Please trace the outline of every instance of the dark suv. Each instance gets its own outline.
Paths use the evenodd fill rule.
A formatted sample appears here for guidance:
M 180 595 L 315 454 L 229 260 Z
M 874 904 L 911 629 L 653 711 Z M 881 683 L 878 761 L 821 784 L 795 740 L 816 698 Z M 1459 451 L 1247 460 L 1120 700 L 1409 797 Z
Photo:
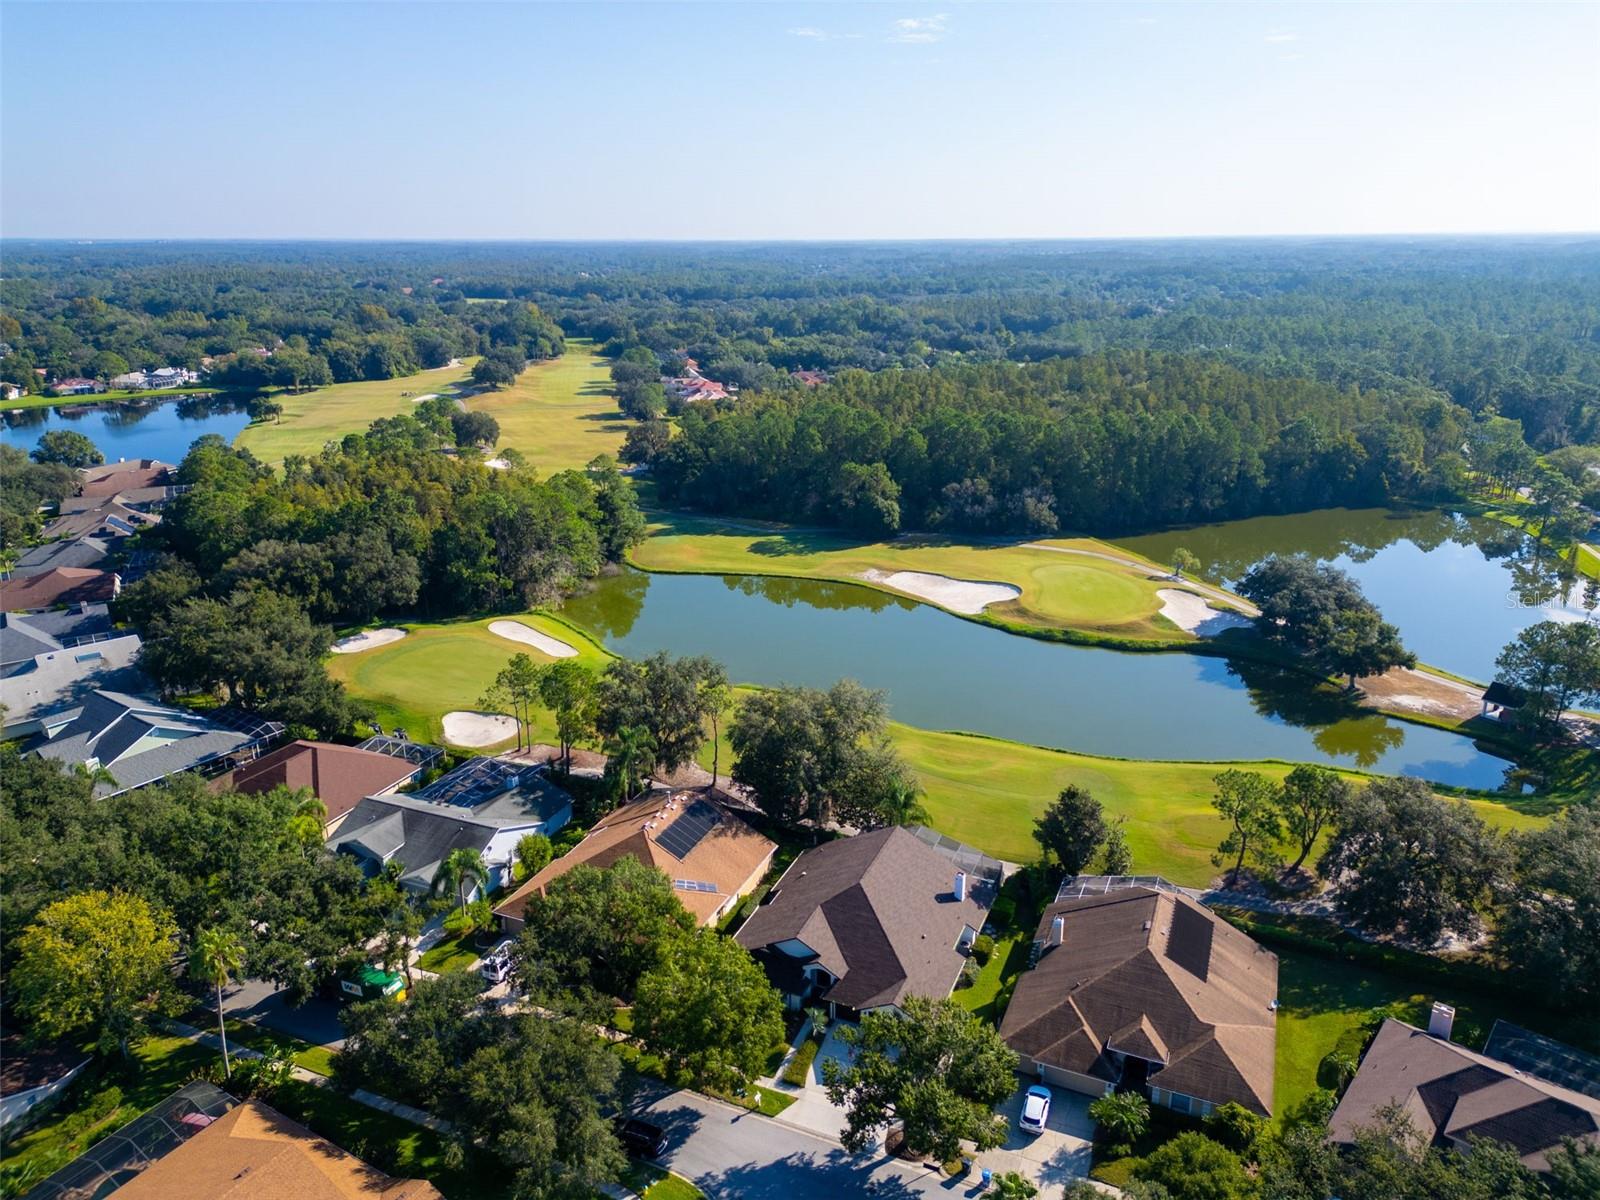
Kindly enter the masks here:
M 653 1123 L 634 1117 L 617 1117 L 614 1123 L 616 1132 L 626 1152 L 632 1157 L 655 1159 L 665 1152 L 667 1141 L 665 1131 Z

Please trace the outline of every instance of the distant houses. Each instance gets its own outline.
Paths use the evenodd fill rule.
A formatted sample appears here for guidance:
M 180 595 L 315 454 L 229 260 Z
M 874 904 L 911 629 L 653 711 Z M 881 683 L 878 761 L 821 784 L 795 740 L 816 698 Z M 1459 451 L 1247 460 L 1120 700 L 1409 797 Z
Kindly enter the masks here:
M 106 391 L 106 385 L 96 380 L 82 377 L 69 377 L 54 381 L 48 386 L 57 396 L 66 396 L 94 394 Z
M 150 371 L 132 371 L 115 376 L 110 381 L 110 387 L 117 390 L 162 390 L 197 384 L 200 376 L 195 372 L 181 367 L 164 366 Z

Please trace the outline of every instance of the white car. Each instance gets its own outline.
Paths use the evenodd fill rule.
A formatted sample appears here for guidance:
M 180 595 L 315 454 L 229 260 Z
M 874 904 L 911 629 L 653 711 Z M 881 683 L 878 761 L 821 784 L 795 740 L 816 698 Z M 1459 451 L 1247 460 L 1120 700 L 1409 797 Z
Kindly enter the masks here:
M 500 943 L 482 959 L 479 970 L 484 979 L 492 985 L 504 982 L 510 976 L 512 965 L 510 952 L 512 943 L 508 940 Z
M 1032 1085 L 1025 1095 L 1021 1112 L 1018 1119 L 1019 1128 L 1025 1132 L 1037 1135 L 1045 1130 L 1049 1116 L 1051 1104 L 1051 1092 L 1047 1087 L 1040 1085 Z

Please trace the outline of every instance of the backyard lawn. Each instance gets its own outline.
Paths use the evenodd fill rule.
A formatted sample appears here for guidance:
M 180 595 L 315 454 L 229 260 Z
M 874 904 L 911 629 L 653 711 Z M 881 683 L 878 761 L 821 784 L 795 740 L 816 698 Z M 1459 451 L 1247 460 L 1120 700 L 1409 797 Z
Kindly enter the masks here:
M 481 955 L 475 944 L 475 936 L 471 933 L 455 938 L 443 938 L 418 957 L 417 965 L 420 969 L 437 974 L 467 970 Z
M 965 580 L 1009 583 L 1021 590 L 1019 599 L 988 605 L 984 615 L 1006 622 L 1047 629 L 1070 629 L 1093 635 L 1143 641 L 1188 643 L 1196 639 L 1157 613 L 1163 603 L 1155 594 L 1171 581 L 1150 577 L 1165 570 L 1153 564 L 1147 569 L 1087 556 L 1096 553 L 1136 559 L 1133 554 L 1091 539 L 1055 540 L 1048 545 L 1089 554 L 1070 554 L 1019 545 L 993 546 L 963 544 L 934 537 L 905 538 L 889 542 L 862 542 L 837 533 L 773 527 L 654 512 L 651 538 L 631 552 L 631 561 L 643 569 L 681 572 L 767 574 L 861 582 L 866 570 L 925 572 Z
M 615 456 L 631 423 L 620 413 L 611 392 L 610 361 L 595 354 L 593 342 L 568 338 L 563 357 L 533 364 L 508 388 L 477 393 L 466 400 L 468 410 L 489 413 L 500 425 L 499 449 L 514 448 L 526 457 L 542 477 L 567 469 L 580 469 L 600 453 Z
M 951 994 L 959 1005 L 997 1027 L 1004 1013 L 998 1002 L 1006 985 L 1026 968 L 1032 943 L 1032 930 L 1017 929 L 1003 934 L 995 939 L 994 949 L 989 960 L 980 970 L 978 977 L 971 987 L 960 989 Z
M 355 432 L 363 432 L 372 421 L 409 412 L 418 398 L 446 392 L 453 385 L 470 386 L 470 361 L 454 366 L 423 371 L 403 378 L 337 384 L 297 394 L 286 392 L 274 397 L 284 410 L 280 419 L 250 424 L 237 435 L 235 445 L 249 450 L 264 462 L 276 465 L 289 455 L 316 455 L 327 442 Z

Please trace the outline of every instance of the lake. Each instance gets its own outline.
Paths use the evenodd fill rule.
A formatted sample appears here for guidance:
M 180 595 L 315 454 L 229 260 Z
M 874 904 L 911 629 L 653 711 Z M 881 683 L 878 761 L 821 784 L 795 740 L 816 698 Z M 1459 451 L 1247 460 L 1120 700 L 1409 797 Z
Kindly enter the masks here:
M 1353 576 L 1422 662 L 1481 682 L 1493 679 L 1495 657 L 1522 629 L 1541 620 L 1584 620 L 1583 582 L 1560 579 L 1552 554 L 1539 553 L 1532 538 L 1496 521 L 1443 512 L 1333 509 L 1310 513 L 1256 518 L 1113 540 L 1116 544 L 1161 562 L 1169 562 L 1174 548 L 1184 546 L 1201 558 L 1203 578 L 1226 585 L 1235 583 L 1256 563 L 1270 555 L 1301 552 L 1345 570 Z
M 174 398 L 149 407 L 116 405 L 65 414 L 58 409 L 29 409 L 4 413 L 0 442 L 31 451 L 45 432 L 57 429 L 74 430 L 88 436 L 108 460 L 152 458 L 177 465 L 197 438 L 208 433 L 217 433 L 230 443 L 250 420 L 243 406 L 203 396 L 183 399 Z
M 844 676 L 887 691 L 894 719 L 930 729 L 966 731 L 1101 755 L 1148 759 L 1315 761 L 1480 788 L 1500 787 L 1508 762 L 1476 748 L 1469 738 L 1372 714 L 1353 715 L 1338 700 L 1311 695 L 1304 680 L 1270 668 L 1185 653 L 1128 654 L 1049 642 L 995 630 L 871 588 L 818 581 L 744 576 L 651 575 L 627 570 L 566 603 L 563 614 L 592 632 L 614 652 L 637 659 L 659 650 L 716 657 L 739 683 L 827 686 Z

